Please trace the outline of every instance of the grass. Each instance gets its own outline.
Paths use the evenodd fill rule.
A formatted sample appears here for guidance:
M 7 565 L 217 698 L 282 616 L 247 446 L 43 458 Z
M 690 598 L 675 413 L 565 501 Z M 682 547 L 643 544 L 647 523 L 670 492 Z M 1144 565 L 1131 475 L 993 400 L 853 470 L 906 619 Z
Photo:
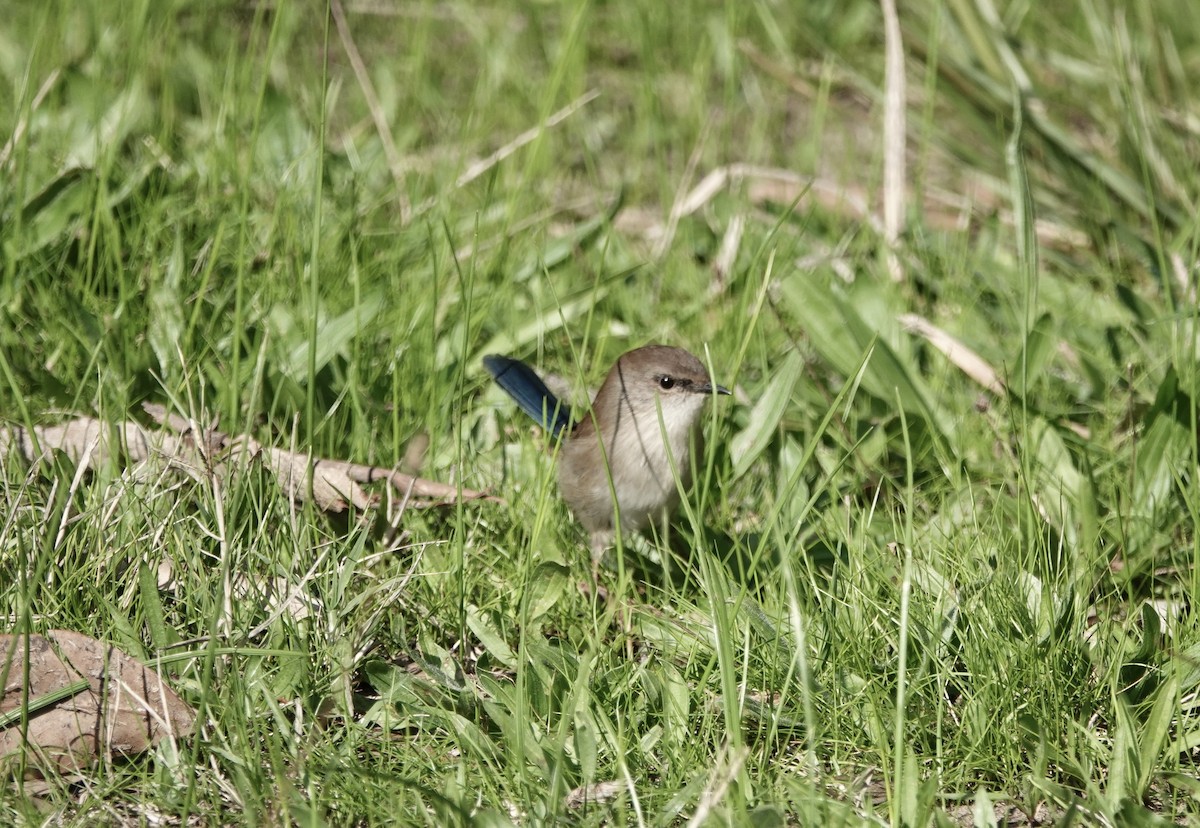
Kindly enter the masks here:
M 360 520 L 292 504 L 258 462 L 222 474 L 160 475 L 111 459 L 81 476 L 65 456 L 33 468 L 13 455 L 2 460 L 0 594 L 10 631 L 77 629 L 162 668 L 201 717 L 196 736 L 29 791 L 9 767 L 0 822 L 16 824 L 689 824 L 924 825 L 1200 823 L 1200 638 L 1190 604 L 1200 592 L 1196 458 L 1197 71 L 1200 53 L 1191 5 L 904 3 L 908 197 L 892 268 L 881 227 L 884 31 L 877 3 L 692 3 L 348 5 L 343 31 L 321 3 L 10 4 L 0 39 L 0 171 L 0 413 L 25 428 L 81 414 L 123 422 L 149 401 L 271 445 L 388 467 L 404 459 L 427 477 L 494 492 L 504 500 L 411 507 L 392 494 Z M 704 479 L 670 536 L 631 543 L 608 561 L 607 600 L 579 589 L 590 567 L 583 537 L 558 499 L 546 443 L 482 372 L 482 354 L 509 351 L 586 388 L 620 352 L 655 339 L 701 352 L 736 396 L 711 410 Z M 280 590 L 301 593 L 304 609 L 277 610 Z M 720 169 L 726 184 L 700 196 L 692 188 Z

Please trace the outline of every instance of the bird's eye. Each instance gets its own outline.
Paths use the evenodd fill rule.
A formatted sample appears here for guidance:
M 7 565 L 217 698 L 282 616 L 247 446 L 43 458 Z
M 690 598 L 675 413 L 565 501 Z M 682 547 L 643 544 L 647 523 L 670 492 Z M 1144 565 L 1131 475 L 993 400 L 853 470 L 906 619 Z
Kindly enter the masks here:
M 670 390 L 675 386 L 676 382 L 673 377 L 664 375 L 659 378 L 658 383 L 661 388 L 665 390 Z

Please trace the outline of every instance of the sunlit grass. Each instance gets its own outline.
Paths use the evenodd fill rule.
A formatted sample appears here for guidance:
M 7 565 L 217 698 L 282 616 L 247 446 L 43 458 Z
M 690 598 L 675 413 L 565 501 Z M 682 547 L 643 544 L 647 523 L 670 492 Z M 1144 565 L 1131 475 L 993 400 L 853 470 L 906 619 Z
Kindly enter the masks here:
M 393 491 L 363 520 L 291 504 L 262 464 L 161 475 L 107 461 L 84 476 L 64 457 L 35 469 L 5 456 L 0 477 L 0 593 L 11 631 L 73 628 L 170 667 L 169 678 L 204 721 L 183 749 L 102 767 L 36 796 L 8 783 L 0 822 L 199 820 L 204 824 L 569 823 L 596 824 L 991 824 L 988 819 L 1112 824 L 1195 819 L 1199 641 L 1189 603 L 1200 591 L 1196 465 L 1196 109 L 1191 82 L 1200 54 L 1189 5 L 1051 7 L 916 3 L 899 9 L 908 63 L 908 226 L 894 253 L 906 278 L 894 282 L 880 231 L 883 33 L 877 4 L 695 4 L 346 7 L 350 45 L 320 5 L 168 4 L 15 7 L 0 38 L 1 133 L 0 415 L 26 429 L 79 413 L 123 422 L 149 401 L 271 445 L 388 467 L 495 494 L 503 500 L 413 505 Z M 736 395 L 713 406 L 701 484 L 669 535 L 624 544 L 593 591 L 586 543 L 556 495 L 551 446 L 486 378 L 482 354 L 512 352 L 585 392 L 621 352 L 655 339 L 692 349 Z

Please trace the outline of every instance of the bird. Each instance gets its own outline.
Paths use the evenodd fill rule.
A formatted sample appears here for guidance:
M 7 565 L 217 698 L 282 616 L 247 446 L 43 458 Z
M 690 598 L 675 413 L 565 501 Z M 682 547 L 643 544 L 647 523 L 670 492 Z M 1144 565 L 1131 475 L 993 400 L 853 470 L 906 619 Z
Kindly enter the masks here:
M 589 536 L 594 569 L 604 550 L 612 546 L 618 534 L 639 531 L 673 511 L 691 478 L 694 456 L 699 453 L 698 424 L 706 402 L 715 395 L 730 395 L 729 389 L 713 383 L 708 371 L 698 358 L 682 348 L 651 344 L 628 351 L 617 359 L 584 415 L 572 420 L 568 407 L 555 396 L 533 369 L 520 360 L 493 354 L 484 357 L 484 365 L 495 380 L 523 410 L 561 443 L 558 454 L 558 485 L 563 499 Z

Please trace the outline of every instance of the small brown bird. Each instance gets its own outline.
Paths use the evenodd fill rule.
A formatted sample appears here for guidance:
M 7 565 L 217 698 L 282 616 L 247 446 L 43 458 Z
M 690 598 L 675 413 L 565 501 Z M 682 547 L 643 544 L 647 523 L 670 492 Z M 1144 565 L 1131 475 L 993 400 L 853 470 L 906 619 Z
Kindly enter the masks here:
M 489 355 L 483 360 L 488 370 L 525 412 L 562 440 L 557 478 L 563 498 L 590 536 L 594 557 L 612 544 L 618 525 L 624 532 L 640 530 L 677 507 L 680 491 L 689 484 L 693 465 L 692 451 L 700 442 L 694 433 L 705 403 L 714 394 L 731 394 L 726 388 L 713 384 L 703 363 L 684 349 L 650 344 L 626 353 L 617 360 L 597 393 L 587 414 L 573 422 L 564 406 L 528 365 L 508 357 Z

